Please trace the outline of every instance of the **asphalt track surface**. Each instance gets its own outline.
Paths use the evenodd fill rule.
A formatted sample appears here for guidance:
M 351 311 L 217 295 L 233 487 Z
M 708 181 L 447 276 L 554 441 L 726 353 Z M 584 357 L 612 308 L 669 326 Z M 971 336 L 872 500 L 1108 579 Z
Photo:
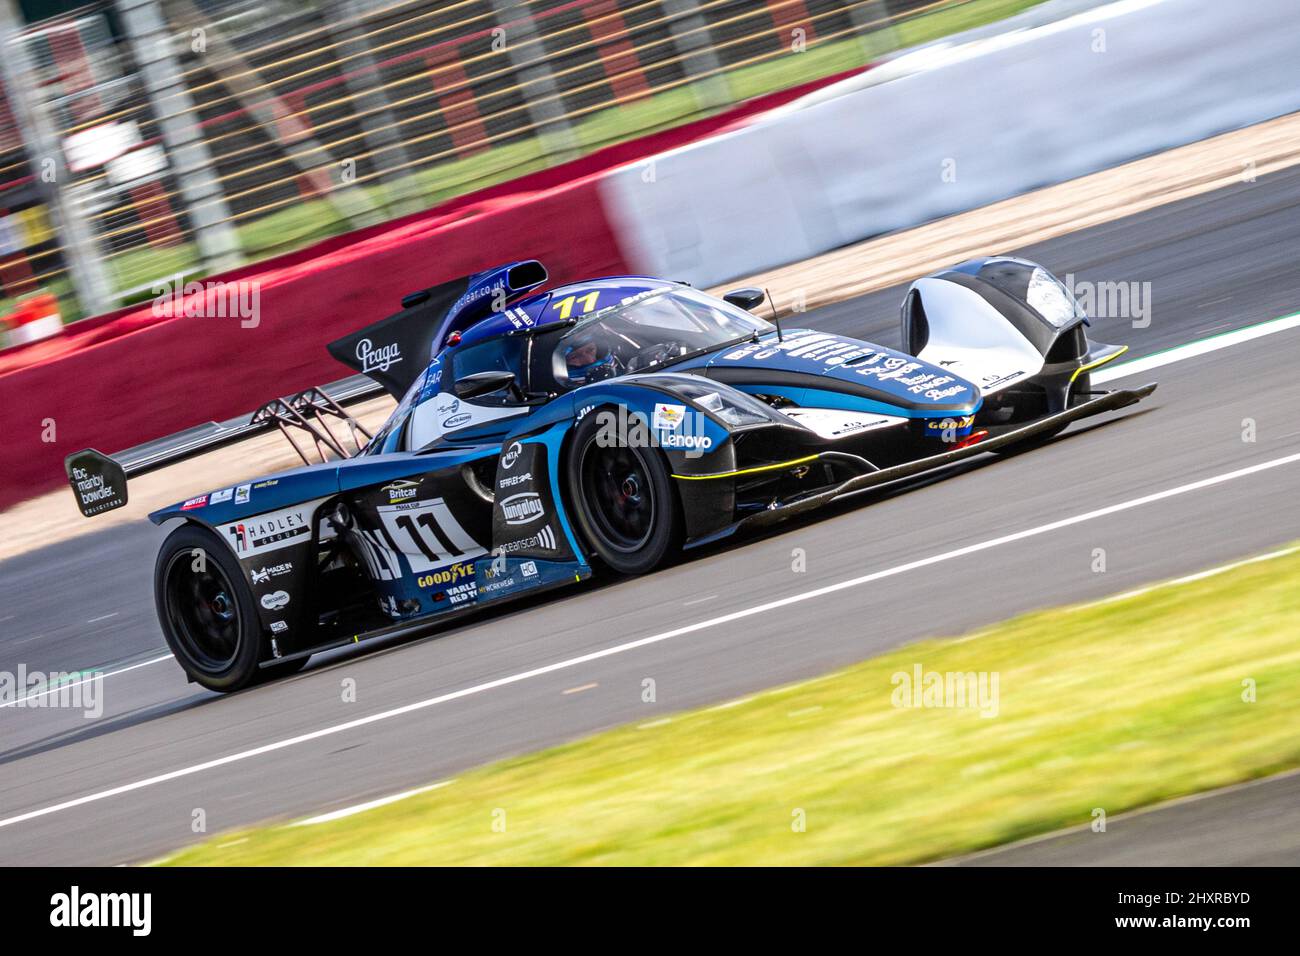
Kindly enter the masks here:
M 949 552 L 1300 453 L 1300 381 L 1295 373 L 1300 330 L 1291 330 L 1174 364 L 1120 384 L 1162 383 L 1154 397 L 1138 407 L 1076 425 L 1047 447 L 1012 457 L 983 456 L 936 479 L 871 494 L 768 533 L 715 546 L 657 574 L 557 592 L 406 642 L 325 656 L 295 678 L 223 698 L 194 687 L 172 661 L 148 663 L 166 651 L 153 612 L 150 578 L 161 531 L 147 525 L 94 534 L 0 563 L 0 670 L 132 669 L 105 678 L 100 719 L 65 709 L 0 708 L 0 861 L 9 864 L 111 864 L 151 859 L 204 836 L 191 831 L 193 812 L 204 810 L 208 835 L 257 821 L 292 818 L 348 806 L 446 778 L 486 761 L 814 676 L 930 635 L 958 634 L 1036 608 L 1093 599 L 1241 558 L 1300 539 L 1300 459 L 970 552 Z M 1095 339 L 1131 344 L 1136 357 L 1300 310 L 1300 169 L 1292 169 L 1017 251 L 1080 280 L 1151 282 L 1151 325 L 1135 330 L 1127 317 L 1095 321 Z M 1257 790 L 1266 805 L 1250 814 L 1219 813 L 1209 835 L 1190 846 L 1144 836 L 1141 828 L 1118 825 L 1104 845 L 1063 843 L 1041 862 L 1299 862 L 1295 840 L 1269 854 L 1268 832 L 1300 833 L 1300 806 L 1292 785 Z M 809 313 L 807 325 L 896 344 L 901 286 Z M 756 613 L 769 602 L 941 555 L 949 557 Z M 1108 571 L 1092 573 L 1093 548 L 1107 549 Z M 641 702 L 641 681 L 657 682 L 657 703 Z M 342 702 L 342 679 L 356 680 L 357 702 Z M 1258 441 L 1242 442 L 1242 421 L 1256 419 Z M 807 573 L 791 571 L 795 547 L 806 551 Z

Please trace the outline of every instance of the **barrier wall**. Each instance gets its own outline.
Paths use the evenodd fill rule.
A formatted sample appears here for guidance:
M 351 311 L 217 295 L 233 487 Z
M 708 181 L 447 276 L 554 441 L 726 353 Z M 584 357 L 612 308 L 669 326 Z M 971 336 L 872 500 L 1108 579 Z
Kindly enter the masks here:
M 0 508 L 63 483 L 63 456 L 87 446 L 111 453 L 199 424 L 248 412 L 265 400 L 351 374 L 325 352 L 325 343 L 398 310 L 401 295 L 512 260 L 540 258 L 556 281 L 635 271 L 622 254 L 596 187 L 599 174 L 621 163 L 727 129 L 822 86 L 861 72 L 856 70 L 754 99 L 706 119 L 601 150 L 588 156 L 453 200 L 432 210 L 327 240 L 308 248 L 214 277 L 224 282 L 256 283 L 260 299 L 260 323 L 244 329 L 237 318 L 158 318 L 149 304 L 78 322 L 54 338 L 0 353 Z M 52 419 L 57 441 L 42 441 Z
M 629 258 L 642 270 L 708 286 L 819 254 L 888 231 L 909 227 L 1300 109 L 1300 41 L 1294 0 L 1258 0 L 1247 5 L 1208 0 L 1127 0 L 1043 27 L 996 37 L 953 51 L 922 50 L 923 70 L 909 74 L 897 60 L 848 85 L 875 84 L 834 97 L 825 89 L 805 109 L 790 107 L 749 127 L 656 157 L 653 182 L 635 165 L 605 177 L 601 191 Z M 905 74 L 884 82 L 875 81 L 894 71 Z

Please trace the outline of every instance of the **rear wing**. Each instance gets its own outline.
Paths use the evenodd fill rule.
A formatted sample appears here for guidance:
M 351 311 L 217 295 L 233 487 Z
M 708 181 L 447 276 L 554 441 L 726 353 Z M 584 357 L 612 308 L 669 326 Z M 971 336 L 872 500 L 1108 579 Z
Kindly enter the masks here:
M 210 422 L 118 452 L 110 457 L 94 449 L 84 449 L 65 457 L 65 471 L 81 513 L 88 518 L 128 504 L 128 479 L 231 444 L 273 428 L 279 428 L 306 464 L 312 463 L 292 433 L 305 432 L 312 440 L 323 461 L 329 452 L 340 458 L 350 457 L 364 446 L 358 435 L 372 436 L 341 408 L 383 394 L 386 389 L 364 376 L 358 375 L 266 403 L 257 410 L 220 423 Z M 346 423 L 350 442 L 339 438 L 327 424 L 332 417 Z

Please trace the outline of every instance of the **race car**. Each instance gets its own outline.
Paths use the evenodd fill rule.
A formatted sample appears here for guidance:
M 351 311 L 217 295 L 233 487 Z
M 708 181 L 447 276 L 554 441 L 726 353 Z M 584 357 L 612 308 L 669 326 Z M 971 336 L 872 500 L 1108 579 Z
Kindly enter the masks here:
M 1088 340 L 1087 319 L 1066 287 L 1040 265 L 1002 256 L 972 260 L 914 282 L 903 301 L 901 350 L 759 317 L 765 291 L 746 287 L 716 298 L 680 282 L 638 276 L 598 278 L 541 291 L 549 276 L 540 261 L 517 262 L 405 296 L 400 312 L 329 345 L 330 353 L 367 377 L 273 401 L 245 421 L 213 423 L 109 457 L 87 448 L 64 462 L 78 505 L 87 517 L 127 503 L 127 478 L 269 427 L 280 427 L 309 462 L 293 434 L 309 434 L 323 460 L 257 480 L 212 490 L 150 514 L 154 523 L 176 522 L 155 562 L 155 595 L 159 621 L 170 648 L 192 682 L 226 692 L 296 670 L 322 650 L 417 629 L 536 591 L 583 582 L 597 567 L 624 574 L 647 574 L 682 550 L 971 457 L 1043 441 L 1078 419 L 1136 403 L 1156 388 L 1094 392 L 1089 373 L 1124 350 Z M 339 403 L 382 388 L 398 403 L 378 433 L 363 436 Z M 330 421 L 348 424 L 355 451 L 333 433 Z

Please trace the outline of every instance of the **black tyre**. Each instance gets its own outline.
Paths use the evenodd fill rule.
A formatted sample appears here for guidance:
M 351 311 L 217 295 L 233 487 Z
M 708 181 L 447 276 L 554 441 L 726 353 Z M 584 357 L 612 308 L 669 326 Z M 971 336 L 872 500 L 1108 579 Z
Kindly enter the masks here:
M 582 536 L 596 556 L 612 569 L 625 574 L 648 573 L 680 549 L 682 537 L 682 513 L 664 456 L 656 446 L 632 446 L 622 425 L 614 442 L 601 442 L 600 414 L 588 413 L 576 430 L 568 458 L 567 479 L 568 498 Z
M 199 684 L 213 690 L 229 692 L 245 687 L 259 678 L 259 663 L 266 654 L 267 643 L 253 596 L 236 559 L 213 533 L 197 525 L 187 524 L 175 529 L 165 540 L 155 565 L 155 599 L 158 616 L 166 641 L 183 669 Z

